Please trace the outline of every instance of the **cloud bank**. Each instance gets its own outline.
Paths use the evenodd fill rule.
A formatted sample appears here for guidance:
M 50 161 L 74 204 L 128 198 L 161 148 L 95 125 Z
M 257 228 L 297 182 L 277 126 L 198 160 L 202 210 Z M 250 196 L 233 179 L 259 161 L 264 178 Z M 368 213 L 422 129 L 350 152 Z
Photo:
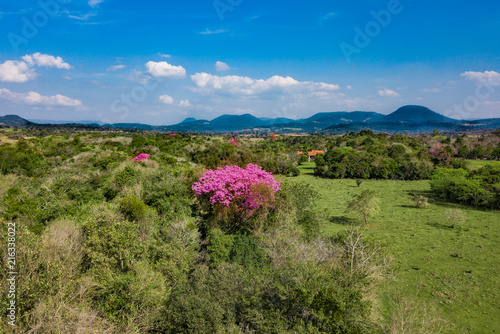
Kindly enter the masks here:
M 13 92 L 5 88 L 0 88 L 0 99 L 3 99 L 19 103 L 30 105 L 58 106 L 73 107 L 81 106 L 82 102 L 79 100 L 70 98 L 59 94 L 52 96 L 44 96 L 38 93 L 32 91 L 27 93 L 21 93 Z
M 318 91 L 334 91 L 340 89 L 338 85 L 323 83 L 318 83 L 306 81 L 301 83 L 289 76 L 285 77 L 275 75 L 268 79 L 254 79 L 247 77 L 233 75 L 231 76 L 219 76 L 206 73 L 197 73 L 191 76 L 191 80 L 195 83 L 196 87 L 192 90 L 204 94 L 217 93 L 235 95 L 255 95 L 273 92 L 278 93 L 298 93 Z

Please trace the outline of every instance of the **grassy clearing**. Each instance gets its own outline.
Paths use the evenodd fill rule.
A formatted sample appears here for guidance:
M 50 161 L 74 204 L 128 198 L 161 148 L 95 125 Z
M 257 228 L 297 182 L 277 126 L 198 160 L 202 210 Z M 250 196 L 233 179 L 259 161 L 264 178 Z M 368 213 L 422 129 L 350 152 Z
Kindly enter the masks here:
M 300 167 L 302 175 L 292 180 L 296 182 L 308 182 L 322 195 L 318 205 L 328 218 L 322 229 L 325 235 L 332 235 L 344 229 L 346 224 L 352 223 L 352 218 L 345 213 L 347 202 L 364 189 L 376 190 L 380 197 L 380 213 L 367 225 L 368 233 L 385 244 L 394 256 L 394 280 L 386 280 L 381 284 L 379 294 L 382 314 L 390 303 L 388 296 L 396 294 L 436 308 L 438 315 L 448 320 L 452 327 L 448 333 L 493 333 L 500 330 L 500 212 L 477 210 L 473 208 L 437 201 L 431 197 L 429 181 L 364 180 L 358 188 L 355 180 L 335 180 L 318 178 L 311 175 L 315 163 L 306 163 Z M 460 209 L 468 218 L 462 227 L 452 229 L 447 213 L 448 209 Z M 411 200 L 411 193 L 429 197 L 429 208 L 417 209 Z
M 500 161 L 482 160 L 466 160 L 467 165 L 470 170 L 476 170 L 489 164 L 498 165 L 500 164 Z

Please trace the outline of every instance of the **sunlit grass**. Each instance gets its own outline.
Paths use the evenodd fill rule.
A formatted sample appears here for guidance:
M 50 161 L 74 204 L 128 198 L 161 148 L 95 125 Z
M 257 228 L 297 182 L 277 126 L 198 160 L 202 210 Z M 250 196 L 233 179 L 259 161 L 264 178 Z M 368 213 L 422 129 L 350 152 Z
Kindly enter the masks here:
M 481 160 L 466 160 L 467 166 L 470 170 L 476 170 L 489 164 L 498 165 L 500 165 L 500 161 Z
M 317 178 L 310 174 L 313 170 L 314 162 L 301 165 L 302 176 L 291 179 L 295 182 L 308 182 L 320 193 L 319 208 L 327 218 L 323 227 L 323 235 L 333 235 L 342 230 L 353 218 L 346 215 L 345 210 L 348 201 L 364 189 L 376 190 L 380 197 L 380 213 L 366 226 L 370 235 L 385 244 L 394 257 L 395 278 L 386 280 L 380 286 L 380 305 L 388 305 L 387 295 L 397 293 L 415 298 L 418 302 L 436 305 L 438 312 L 455 327 L 449 333 L 487 333 L 500 328 L 500 212 L 496 211 L 480 210 L 470 207 L 439 201 L 432 197 L 428 181 L 364 180 L 358 188 L 355 180 L 336 180 Z M 450 209 L 460 209 L 468 218 L 461 228 L 452 228 L 446 212 Z M 429 197 L 429 207 L 422 209 L 416 208 L 411 199 L 411 193 Z

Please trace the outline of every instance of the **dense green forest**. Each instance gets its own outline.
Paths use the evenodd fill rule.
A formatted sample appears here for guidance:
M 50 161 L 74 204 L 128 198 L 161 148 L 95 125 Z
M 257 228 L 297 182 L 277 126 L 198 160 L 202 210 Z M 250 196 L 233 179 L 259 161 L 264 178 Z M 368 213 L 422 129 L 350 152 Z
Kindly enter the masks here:
M 451 323 L 417 305 L 412 312 L 405 307 L 409 300 L 394 296 L 391 305 L 381 309 L 379 286 L 388 285 L 394 276 L 393 251 L 390 244 L 366 232 L 383 206 L 376 191 L 362 188 L 372 180 L 429 180 L 432 192 L 411 194 L 416 206 L 425 207 L 430 200 L 494 212 L 497 217 L 500 204 L 500 130 L 481 136 L 446 136 L 438 133 L 411 137 L 363 131 L 342 136 L 238 136 L 229 134 L 221 137 L 150 132 L 40 130 L 4 128 L 0 132 L 0 223 L 4 241 L 9 234 L 9 227 L 15 226 L 16 311 L 15 330 L 3 318 L 0 328 L 3 332 L 54 333 L 439 333 L 454 327 Z M 349 196 L 342 228 L 334 233 L 324 233 L 331 221 L 318 206 L 322 199 L 320 192 L 300 176 L 311 163 L 315 180 L 356 179 L 356 193 Z M 2 309 L 7 310 L 13 299 L 7 296 L 10 261 L 8 247 L 3 246 L 1 281 Z M 313 163 L 307 162 L 310 150 L 324 150 Z M 454 231 L 459 229 L 461 217 L 459 212 L 452 215 Z M 478 168 L 470 168 L 469 159 L 487 161 Z

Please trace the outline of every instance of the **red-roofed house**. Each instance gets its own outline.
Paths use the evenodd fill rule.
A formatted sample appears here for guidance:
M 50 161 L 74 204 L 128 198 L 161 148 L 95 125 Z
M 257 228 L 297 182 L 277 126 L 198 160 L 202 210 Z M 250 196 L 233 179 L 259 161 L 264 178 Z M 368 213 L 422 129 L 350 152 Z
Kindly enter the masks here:
M 309 151 L 308 153 L 309 157 L 309 161 L 314 161 L 316 157 L 317 154 L 323 154 L 326 152 L 323 150 L 312 150 L 314 151 Z
M 308 152 L 308 161 L 314 161 L 317 154 L 322 154 L 326 152 L 323 150 L 313 150 Z M 297 151 L 297 155 L 302 155 L 303 153 L 303 151 Z

